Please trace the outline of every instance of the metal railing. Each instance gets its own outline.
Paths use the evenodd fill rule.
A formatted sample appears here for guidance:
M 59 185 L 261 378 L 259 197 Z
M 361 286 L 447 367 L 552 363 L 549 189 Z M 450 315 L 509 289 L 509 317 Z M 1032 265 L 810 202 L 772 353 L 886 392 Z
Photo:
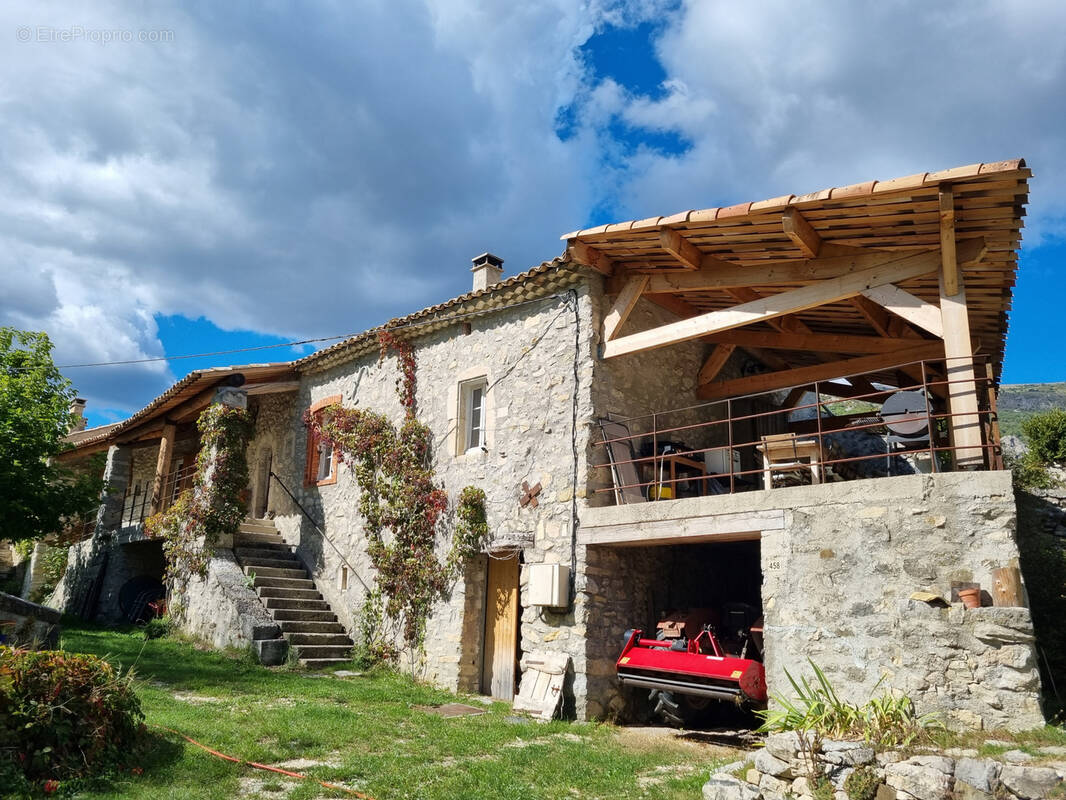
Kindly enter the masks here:
M 610 417 L 608 422 L 626 427 L 629 435 L 599 438 L 608 459 L 592 466 L 611 470 L 613 484 L 592 490 L 596 493 L 615 492 L 616 502 L 623 502 L 622 489 L 639 489 L 646 499 L 670 499 L 681 491 L 720 494 L 764 488 L 782 473 L 801 480 L 846 480 L 906 473 L 951 471 L 961 466 L 968 468 L 1002 469 L 994 376 L 988 357 L 974 357 L 971 361 L 976 379 L 951 377 L 943 358 L 906 362 L 880 370 L 909 375 L 913 383 L 896 387 L 879 386 L 865 374 L 854 374 L 626 418 Z M 920 392 L 925 398 L 925 409 L 907 413 L 906 420 L 924 422 L 925 437 L 896 437 L 888 426 L 900 420 L 882 417 L 880 407 L 889 396 L 903 391 Z M 814 470 L 799 458 L 785 464 L 768 463 L 763 457 L 772 446 L 783 444 L 813 452 Z M 951 412 L 946 398 L 951 391 L 968 391 L 971 383 L 977 391 L 978 411 Z M 953 442 L 954 421 L 972 425 L 975 415 L 981 431 L 980 444 Z M 627 444 L 631 457 L 619 459 L 606 449 L 615 442 Z M 639 480 L 620 480 L 625 465 L 631 465 Z M 727 466 L 712 471 L 707 453 L 721 453 L 715 460 Z M 801 402 L 782 408 L 784 397 L 798 395 Z M 854 452 L 858 440 L 865 440 L 865 452 Z M 740 469 L 733 469 L 735 454 L 739 454 Z

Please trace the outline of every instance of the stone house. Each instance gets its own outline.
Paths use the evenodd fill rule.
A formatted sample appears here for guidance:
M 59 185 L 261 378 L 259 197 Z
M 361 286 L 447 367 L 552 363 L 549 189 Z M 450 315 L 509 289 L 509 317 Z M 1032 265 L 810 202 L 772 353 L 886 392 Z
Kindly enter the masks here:
M 430 619 L 420 674 L 441 686 L 510 699 L 533 654 L 562 654 L 569 658 L 563 712 L 583 719 L 630 715 L 639 699 L 616 683 L 615 664 L 626 628 L 652 629 L 663 611 L 702 606 L 759 620 L 770 691 L 788 691 L 784 671 L 802 672 L 812 658 L 848 697 L 865 700 L 878 684 L 910 693 L 922 711 L 939 711 L 954 726 L 1028 728 L 1042 723 L 1032 626 L 1024 601 L 1003 594 L 974 609 L 911 598 L 917 592 L 951 601 L 967 586 L 996 589 L 996 577 L 1017 566 L 1015 498 L 1000 456 L 995 404 L 1029 171 L 1020 159 L 598 227 L 566 234 L 564 255 L 504 280 L 501 260 L 487 253 L 473 260 L 474 291 L 388 324 L 415 348 L 418 415 L 434 433 L 433 467 L 450 498 L 468 484 L 485 489 L 491 536 Z M 159 545 L 143 537 L 142 518 L 166 506 L 188 479 L 198 444 L 193 420 L 222 391 L 240 394 L 256 420 L 250 447 L 249 521 L 234 550 L 219 548 L 206 581 L 175 588 L 185 628 L 220 645 L 254 646 L 268 660 L 286 640 L 311 663 L 343 657 L 359 629 L 359 612 L 372 579 L 351 472 L 308 434 L 303 419 L 336 402 L 401 416 L 395 357 L 380 358 L 376 329 L 292 362 L 193 372 L 131 418 L 98 435 L 86 431 L 73 454 L 108 450 L 108 486 L 93 538 L 75 548 L 57 603 L 112 620 L 123 615 L 122 590 L 134 578 L 162 578 Z M 252 588 L 245 584 L 256 542 L 281 548 L 302 572 L 299 587 L 262 560 Z

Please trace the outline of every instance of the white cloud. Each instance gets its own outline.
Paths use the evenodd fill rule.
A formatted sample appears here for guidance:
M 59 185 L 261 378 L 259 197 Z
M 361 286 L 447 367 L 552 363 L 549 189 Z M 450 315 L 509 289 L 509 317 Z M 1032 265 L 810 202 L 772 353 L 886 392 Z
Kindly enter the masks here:
M 297 338 L 354 331 L 468 289 L 468 258 L 487 249 L 502 255 L 513 272 L 559 253 L 558 234 L 585 224 L 592 209 L 611 203 L 621 216 L 641 217 L 979 161 L 1025 156 L 1037 171 L 1027 242 L 1061 227 L 1066 205 L 1052 187 L 1066 179 L 1065 107 L 1066 7 L 1057 2 L 887 2 L 879 4 L 664 2 L 659 0 L 485 3 L 468 0 L 256 7 L 253 15 L 225 3 L 191 7 L 25 2 L 0 9 L 0 135 L 0 321 L 52 331 L 61 362 L 149 357 L 162 352 L 152 314 L 203 315 L 225 329 L 252 329 Z M 659 96 L 648 97 L 611 79 L 594 79 L 578 48 L 598 29 L 661 22 L 653 45 L 667 76 Z M 77 374 L 95 406 L 137 406 L 173 376 L 164 366 Z M 13 42 L 20 27 L 173 31 L 167 43 Z M 682 156 L 617 140 L 618 123 L 655 134 L 676 133 L 692 145 Z M 570 109 L 573 123 L 564 141 L 555 134 L 559 109 Z

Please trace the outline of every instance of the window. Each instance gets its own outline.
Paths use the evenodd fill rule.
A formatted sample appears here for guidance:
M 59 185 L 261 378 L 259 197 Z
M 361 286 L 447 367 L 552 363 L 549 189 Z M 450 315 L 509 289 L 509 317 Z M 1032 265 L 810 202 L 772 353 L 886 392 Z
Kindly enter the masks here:
M 327 485 L 336 483 L 337 475 L 337 455 L 330 443 L 326 442 L 309 430 L 307 441 L 307 457 L 305 471 L 305 485 Z M 341 402 L 341 395 L 335 395 L 314 403 L 309 410 L 312 415 L 321 419 L 327 407 Z
M 461 452 L 483 449 L 487 446 L 486 433 L 486 405 L 487 383 L 485 378 L 480 378 L 463 382 L 460 386 L 461 419 L 462 427 Z

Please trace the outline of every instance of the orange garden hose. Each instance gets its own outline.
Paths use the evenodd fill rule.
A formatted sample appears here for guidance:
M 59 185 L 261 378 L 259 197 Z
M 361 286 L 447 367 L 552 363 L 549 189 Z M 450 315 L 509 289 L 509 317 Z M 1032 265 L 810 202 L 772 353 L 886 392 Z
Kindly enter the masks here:
M 240 764 L 245 764 L 254 768 L 272 772 L 295 778 L 313 780 L 325 788 L 341 791 L 356 797 L 360 800 L 374 800 L 370 796 L 355 790 L 316 779 L 307 775 L 255 762 L 246 761 L 214 750 L 184 734 L 179 731 L 158 725 L 152 726 L 181 737 L 188 742 L 221 759 Z

